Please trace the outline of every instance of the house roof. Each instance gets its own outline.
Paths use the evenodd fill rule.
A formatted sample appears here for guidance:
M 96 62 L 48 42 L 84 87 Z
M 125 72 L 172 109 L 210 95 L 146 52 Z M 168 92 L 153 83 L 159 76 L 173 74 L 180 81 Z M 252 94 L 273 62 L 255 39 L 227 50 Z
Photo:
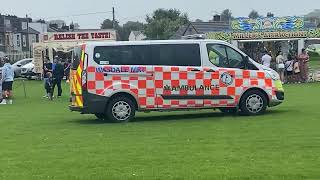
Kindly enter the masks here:
M 209 32 L 226 31 L 230 30 L 231 28 L 229 23 L 223 22 L 191 22 L 191 23 L 181 26 L 177 32 L 170 38 L 173 39 L 181 39 L 182 36 L 190 35 L 195 34 L 204 34 Z
M 32 28 L 29 27 L 27 31 L 27 29 L 19 31 L 22 33 L 31 34 L 39 34 L 41 33 L 37 31 Z
M 144 33 L 141 31 L 131 31 L 131 34 L 132 32 L 134 36 L 137 36 Z
M 47 32 L 58 32 L 56 30 L 50 27 L 48 27 L 47 30 Z
M 94 31 L 98 32 L 99 31 L 116 31 L 113 29 L 76 29 L 72 31 L 68 31 L 63 29 L 58 29 L 50 27 L 48 27 L 47 31 L 50 32 L 86 32 L 90 31 L 88 32 Z

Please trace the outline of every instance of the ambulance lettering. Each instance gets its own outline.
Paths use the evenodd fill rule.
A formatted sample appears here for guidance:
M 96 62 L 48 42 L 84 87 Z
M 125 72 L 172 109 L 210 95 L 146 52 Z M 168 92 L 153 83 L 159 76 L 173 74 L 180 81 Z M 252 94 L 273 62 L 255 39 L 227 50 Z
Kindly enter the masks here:
M 218 85 L 214 85 L 206 86 L 207 85 L 193 86 L 184 85 L 178 86 L 172 86 L 166 85 L 165 87 L 164 85 L 164 90 L 167 91 L 190 91 L 207 90 L 214 90 L 219 89 L 219 86 Z

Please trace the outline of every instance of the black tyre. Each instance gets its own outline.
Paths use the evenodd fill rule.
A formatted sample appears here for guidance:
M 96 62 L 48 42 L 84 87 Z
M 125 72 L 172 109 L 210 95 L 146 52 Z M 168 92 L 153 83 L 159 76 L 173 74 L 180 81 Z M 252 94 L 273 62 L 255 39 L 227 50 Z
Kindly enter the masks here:
M 243 115 L 258 115 L 262 114 L 266 111 L 267 105 L 267 98 L 265 94 L 258 90 L 253 90 L 246 92 L 242 97 L 240 103 L 240 108 Z
M 111 99 L 107 106 L 106 113 L 106 119 L 109 121 L 117 123 L 124 123 L 130 121 L 135 115 L 135 108 L 134 104 L 131 99 L 124 96 L 119 96 L 112 99 Z
M 238 112 L 237 108 L 219 108 L 220 111 L 225 114 L 229 114 L 233 115 L 238 113 Z

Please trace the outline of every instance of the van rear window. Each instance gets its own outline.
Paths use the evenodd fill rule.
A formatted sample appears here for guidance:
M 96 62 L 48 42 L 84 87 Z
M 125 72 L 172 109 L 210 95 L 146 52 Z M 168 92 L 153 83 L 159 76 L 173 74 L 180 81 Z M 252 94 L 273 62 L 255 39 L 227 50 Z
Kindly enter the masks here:
M 73 51 L 72 58 L 72 66 L 71 68 L 75 70 L 76 69 L 77 69 L 80 63 L 81 53 L 81 47 L 75 47 Z
M 201 66 L 200 49 L 198 44 L 159 44 L 157 45 L 135 45 L 113 46 L 101 46 L 95 47 L 94 52 L 94 58 L 95 62 L 101 65 L 152 65 L 175 66 Z

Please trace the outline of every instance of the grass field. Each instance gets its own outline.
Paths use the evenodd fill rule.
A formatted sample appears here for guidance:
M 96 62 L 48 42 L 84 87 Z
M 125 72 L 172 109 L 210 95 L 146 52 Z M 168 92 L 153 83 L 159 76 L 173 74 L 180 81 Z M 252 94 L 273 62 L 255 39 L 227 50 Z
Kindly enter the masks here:
M 51 102 L 41 98 L 43 94 L 41 82 L 26 82 L 27 98 L 23 96 L 21 82 L 16 82 L 16 99 L 12 106 L 0 106 L 0 180 L 32 180 L 55 179 L 60 180 L 85 179 L 137 180 L 162 179 L 166 180 L 201 179 L 264 179 L 268 180 L 277 179 L 286 179 L 290 180 L 301 179 L 320 179 L 320 84 L 286 85 L 286 102 L 279 107 L 271 108 L 264 116 L 254 117 L 224 116 L 220 113 L 209 110 L 194 112 L 150 113 L 149 114 L 139 113 L 135 121 L 127 124 L 119 124 L 103 123 L 92 116 L 68 112 L 68 93 L 61 99 L 57 99 Z

